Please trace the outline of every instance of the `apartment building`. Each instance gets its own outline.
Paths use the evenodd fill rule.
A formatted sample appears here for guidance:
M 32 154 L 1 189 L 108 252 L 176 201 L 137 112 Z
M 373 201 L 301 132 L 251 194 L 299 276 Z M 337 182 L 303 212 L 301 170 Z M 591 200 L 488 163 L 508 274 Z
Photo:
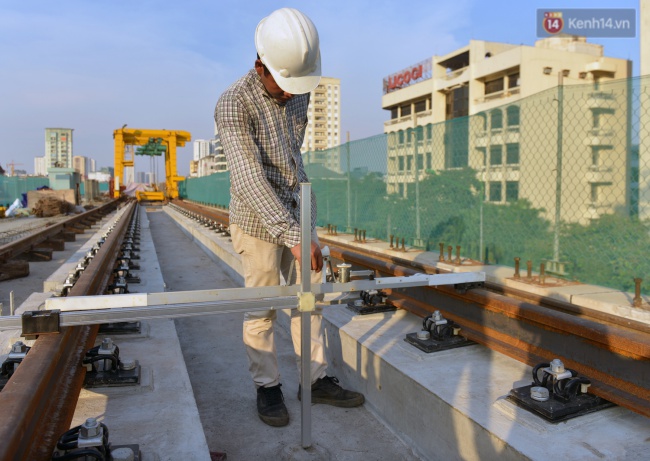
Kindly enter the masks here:
M 215 126 L 215 138 L 207 140 L 197 140 L 193 142 L 193 160 L 190 164 L 190 175 L 199 177 L 203 176 L 207 176 L 214 173 L 222 171 L 227 171 L 227 165 L 226 158 L 223 152 L 223 148 Z
M 563 220 L 584 222 L 629 204 L 629 106 L 625 83 L 618 89 L 606 83 L 631 76 L 631 61 L 605 57 L 602 46 L 590 43 L 583 37 L 560 36 L 538 40 L 534 46 L 518 45 L 473 40 L 466 46 L 443 56 L 435 56 L 385 78 L 382 105 L 392 115 L 383 128 L 388 135 L 388 192 L 407 196 L 409 187 L 426 176 L 426 171 L 470 167 L 476 170 L 485 187 L 485 200 L 504 204 L 524 197 L 535 207 L 544 209 L 548 216 L 555 216 L 558 203 Z M 558 200 L 557 191 L 570 200 Z M 583 202 L 576 206 L 576 197 L 583 197 Z M 410 131 L 416 127 L 426 127 L 414 132 Z
M 73 146 L 73 129 L 65 128 L 45 128 L 45 155 L 47 168 L 72 168 Z
M 331 153 L 327 155 L 318 154 L 318 152 L 340 145 L 340 103 L 341 99 L 340 86 L 340 79 L 328 77 L 322 77 L 318 86 L 311 92 L 308 113 L 308 123 L 306 129 L 304 141 L 300 151 L 304 154 L 310 152 L 309 156 L 303 156 L 305 163 L 318 163 L 334 171 L 340 172 L 340 160 L 338 156 Z

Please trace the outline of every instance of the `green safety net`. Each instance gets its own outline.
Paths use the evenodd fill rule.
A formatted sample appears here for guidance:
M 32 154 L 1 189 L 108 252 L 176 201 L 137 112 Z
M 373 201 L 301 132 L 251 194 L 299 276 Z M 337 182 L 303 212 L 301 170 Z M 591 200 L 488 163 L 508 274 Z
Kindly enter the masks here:
M 49 187 L 49 178 L 45 177 L 9 176 L 0 175 L 0 206 L 9 206 L 17 199 L 22 200 L 22 194 L 31 190 L 35 190 L 40 187 L 47 186 Z
M 536 272 L 544 262 L 547 272 L 568 281 L 574 280 L 629 291 L 634 290 L 634 278 L 644 278 L 650 271 L 650 128 L 650 76 L 588 84 L 565 84 L 503 105 L 519 89 L 509 89 L 486 95 L 478 101 L 485 110 L 473 115 L 397 131 L 343 144 L 337 147 L 303 154 L 303 161 L 318 201 L 318 225 L 336 225 L 339 232 L 365 230 L 367 239 L 404 239 L 406 245 L 437 252 L 441 244 L 461 247 L 461 256 L 486 263 L 513 266 L 515 258 L 520 258 L 524 277 L 528 260 Z M 229 200 L 227 171 L 200 178 L 191 178 L 179 184 L 182 198 L 227 208 Z M 412 114 L 385 122 L 387 132 L 401 126 L 414 126 Z

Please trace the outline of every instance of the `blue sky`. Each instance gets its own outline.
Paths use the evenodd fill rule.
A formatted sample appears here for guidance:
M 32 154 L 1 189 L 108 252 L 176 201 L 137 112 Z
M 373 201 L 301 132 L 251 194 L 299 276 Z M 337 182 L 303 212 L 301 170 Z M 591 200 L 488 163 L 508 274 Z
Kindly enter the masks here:
M 160 0 L 59 0 L 55 2 L 40 0 L 0 0 L 0 165 L 6 169 L 9 162 L 23 163 L 17 167 L 33 173 L 33 158 L 44 154 L 44 128 L 49 127 L 74 128 L 74 154 L 94 158 L 99 166 L 113 166 L 113 130 L 126 123 L 131 127 L 188 130 L 196 140 L 213 136 L 213 111 L 217 98 L 226 87 L 252 67 L 255 56 L 253 34 L 258 21 L 279 7 L 296 7 L 311 17 L 320 32 L 323 75 L 341 78 L 341 110 L 343 141 L 348 130 L 353 141 L 381 133 L 388 114 L 381 109 L 382 78 L 431 56 L 446 54 L 474 39 L 529 45 L 535 44 L 537 8 L 638 8 L 639 0 L 561 0 L 549 1 L 413 0 L 408 2 L 365 0 L 304 2 L 197 0 L 176 1 Z M 634 76 L 639 74 L 639 38 L 589 39 L 605 47 L 605 55 L 634 60 Z M 179 174 L 188 174 L 192 153 L 191 146 L 179 150 Z M 149 160 L 136 160 L 136 170 L 148 170 Z

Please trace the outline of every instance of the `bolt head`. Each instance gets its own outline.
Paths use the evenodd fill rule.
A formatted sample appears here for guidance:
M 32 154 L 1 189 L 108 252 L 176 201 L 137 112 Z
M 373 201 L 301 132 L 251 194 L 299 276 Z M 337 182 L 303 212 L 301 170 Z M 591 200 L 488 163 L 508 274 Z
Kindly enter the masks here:
M 559 359 L 555 359 L 550 362 L 550 366 L 551 370 L 552 371 L 556 373 L 562 373 L 566 370 L 565 369 L 563 362 Z
M 417 333 L 417 338 L 420 340 L 426 340 L 430 339 L 430 332 L 426 330 L 422 330 Z
M 533 400 L 540 401 L 548 401 L 550 397 L 548 389 L 544 387 L 538 386 L 533 386 L 530 390 L 530 395 Z
M 127 371 L 128 370 L 132 370 L 136 368 L 136 360 L 131 358 L 121 358 L 120 361 L 120 369 Z
M 81 425 L 80 431 L 80 435 L 85 438 L 89 438 L 98 436 L 100 432 L 100 425 L 98 421 L 94 418 L 88 418 L 85 423 Z
M 101 345 L 101 349 L 111 349 L 113 345 L 112 339 L 110 338 L 104 338 L 102 341 Z
M 26 350 L 27 346 L 21 341 L 17 341 L 13 344 L 12 348 L 12 352 L 15 353 L 24 353 Z

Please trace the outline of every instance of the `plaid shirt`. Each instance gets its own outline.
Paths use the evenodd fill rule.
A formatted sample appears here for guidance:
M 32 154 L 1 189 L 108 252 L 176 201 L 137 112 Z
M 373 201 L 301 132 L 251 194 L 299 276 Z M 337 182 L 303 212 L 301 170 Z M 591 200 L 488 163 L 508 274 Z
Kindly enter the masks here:
M 280 104 L 269 95 L 255 70 L 251 70 L 231 86 L 221 96 L 215 108 L 215 120 L 230 172 L 230 222 L 239 226 L 246 234 L 268 242 L 284 245 L 290 248 L 300 243 L 299 191 L 301 182 L 308 182 L 300 151 L 306 130 L 309 94 L 296 95 L 285 104 Z M 311 202 L 312 218 L 312 231 L 316 223 L 316 201 L 312 192 Z

